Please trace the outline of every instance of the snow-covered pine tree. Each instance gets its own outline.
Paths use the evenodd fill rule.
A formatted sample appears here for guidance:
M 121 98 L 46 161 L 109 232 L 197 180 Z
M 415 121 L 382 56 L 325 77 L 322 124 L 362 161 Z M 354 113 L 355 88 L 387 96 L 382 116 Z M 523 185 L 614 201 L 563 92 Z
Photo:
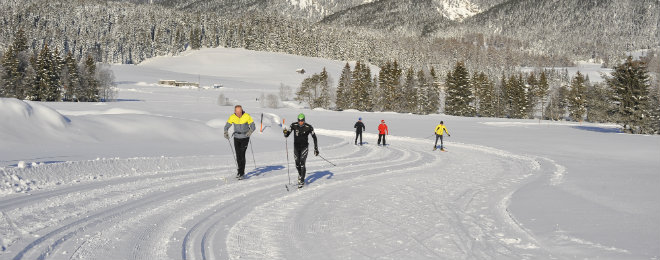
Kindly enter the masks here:
M 656 132 L 653 126 L 653 117 L 651 104 L 649 98 L 649 92 L 650 80 L 648 71 L 645 64 L 641 61 L 632 60 L 632 57 L 628 57 L 625 62 L 615 67 L 611 75 L 607 80 L 609 87 L 613 90 L 611 98 L 617 106 L 617 121 L 623 126 L 623 130 L 628 133 L 639 134 L 651 134 Z
M 509 117 L 513 118 L 525 118 L 527 115 L 527 111 L 529 104 L 526 91 L 525 84 L 522 74 L 519 74 L 516 78 L 515 74 L 510 76 L 507 82 L 507 94 L 511 104 Z
M 352 93 L 354 108 L 363 111 L 370 111 L 371 109 L 372 102 L 369 95 L 369 90 L 371 86 L 371 75 L 369 67 L 365 64 L 361 62 L 357 62 L 354 69 L 352 76 L 353 80 L 353 93 Z
M 453 70 L 447 75 L 446 83 L 447 91 L 446 89 L 445 113 L 452 115 L 465 116 L 475 116 L 475 109 L 472 105 L 473 97 L 470 87 L 470 76 L 468 71 L 463 62 L 457 62 Z
M 410 113 L 414 113 L 417 105 L 417 83 L 415 79 L 414 71 L 411 67 L 406 70 L 405 81 L 403 88 L 403 97 L 402 99 L 403 103 L 399 112 Z
M 495 87 L 493 83 L 488 78 L 485 73 L 481 72 L 474 79 L 473 83 L 476 87 L 475 97 L 479 100 L 477 109 L 477 116 L 491 117 L 495 116 L 497 99 L 495 91 Z
M 586 94 L 587 103 L 586 110 L 586 121 L 591 122 L 602 122 L 600 123 L 609 122 L 612 118 L 611 113 L 614 109 L 609 98 L 612 95 L 609 93 L 609 89 L 601 84 L 595 83 L 597 84 L 588 84 Z
M 80 79 L 78 73 L 78 69 L 76 63 L 76 61 L 73 57 L 72 53 L 68 52 L 65 57 L 63 63 L 64 63 L 61 72 L 62 86 L 64 91 L 63 100 L 66 101 L 75 101 L 76 95 L 80 89 Z
M 48 100 L 50 95 L 49 96 L 49 92 L 51 84 L 49 81 L 51 78 L 49 74 L 51 70 L 50 66 L 52 65 L 51 60 L 51 54 L 47 44 L 46 44 L 39 53 L 36 58 L 34 63 L 35 65 L 35 77 L 32 79 L 34 80 L 33 87 L 30 92 L 29 99 L 37 101 L 51 101 L 53 100 Z
M 433 112 L 429 110 L 429 90 L 431 86 L 423 70 L 419 70 L 417 74 L 417 100 L 416 113 L 421 114 L 428 114 Z
M 495 117 L 507 117 L 510 109 L 510 104 L 511 104 L 508 93 L 508 83 L 505 74 L 503 73 L 500 78 L 499 86 L 498 84 L 496 94 L 496 98 Z
M 586 92 L 588 83 L 583 75 L 578 71 L 574 77 L 571 83 L 569 92 L 568 103 L 569 115 L 573 120 L 581 122 L 586 114 L 587 105 L 587 101 Z
M 534 118 L 536 114 L 536 109 L 538 101 L 538 97 L 537 93 L 538 89 L 539 81 L 536 76 L 536 73 L 532 71 L 529 74 L 526 79 L 526 92 L 528 105 L 527 114 L 528 112 L 527 118 Z
M 382 92 L 382 90 L 379 85 L 379 74 L 374 74 L 371 82 L 372 86 L 369 90 L 369 95 L 372 102 L 371 107 L 373 112 L 374 111 L 383 111 L 384 103 L 384 96 Z
M 540 103 L 541 118 L 545 118 L 544 115 L 546 102 L 549 91 L 549 85 L 547 75 L 545 70 L 543 70 L 540 75 L 539 78 L 537 88 L 535 92 L 537 99 Z
M 96 65 L 95 61 L 91 55 L 88 55 L 84 62 L 84 76 L 82 79 L 83 84 L 81 98 L 79 98 L 79 101 L 88 102 L 99 102 L 99 87 L 97 79 L 95 78 L 96 72 Z
M 4 82 L 2 89 L 0 89 L 0 96 L 4 97 L 25 98 L 27 89 L 32 85 L 32 80 L 26 77 L 26 72 L 31 65 L 28 59 L 28 51 L 27 38 L 26 38 L 24 29 L 19 29 L 14 36 L 14 40 L 3 55 L 1 63 L 3 68 L 0 72 L 0 76 Z
M 325 67 L 324 67 L 322 71 L 319 75 L 319 84 L 320 92 L 315 102 L 316 103 L 316 107 L 320 107 L 325 109 L 329 109 L 331 105 L 331 81 Z
M 347 62 L 342 70 L 342 72 L 338 84 L 336 91 L 336 105 L 337 109 L 342 110 L 348 109 L 352 107 L 351 98 L 351 93 L 353 92 L 352 87 L 352 72 L 349 63 Z
M 567 102 L 568 92 L 569 91 L 567 87 L 562 85 L 554 90 L 552 94 L 550 95 L 550 99 L 545 113 L 546 119 L 558 121 L 563 119 L 566 113 Z
M 432 66 L 429 72 L 430 79 L 429 77 L 429 86 L 427 90 L 428 99 L 428 103 L 427 112 L 430 113 L 437 113 L 439 109 L 440 101 L 440 84 L 438 81 L 437 73 Z
M 403 96 L 400 90 L 400 83 L 402 70 L 400 69 L 397 61 L 396 60 L 392 62 L 387 61 L 385 65 L 381 67 L 378 80 L 378 85 L 381 90 L 383 97 L 383 111 L 398 111 L 403 102 L 399 99 Z
M 49 79 L 48 80 L 49 84 L 47 101 L 62 101 L 63 92 L 61 78 L 62 65 L 63 63 L 58 49 L 56 48 L 51 54 L 49 58 L 50 66 L 50 70 L 48 71 L 48 75 Z

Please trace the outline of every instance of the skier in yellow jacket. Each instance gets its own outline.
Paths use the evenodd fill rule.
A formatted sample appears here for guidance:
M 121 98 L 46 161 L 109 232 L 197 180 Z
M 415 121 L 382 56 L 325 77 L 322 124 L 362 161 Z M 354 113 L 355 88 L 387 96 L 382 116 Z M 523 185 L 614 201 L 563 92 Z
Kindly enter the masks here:
M 446 127 L 445 126 L 443 121 L 441 121 L 439 125 L 436 126 L 435 131 L 436 138 L 434 148 L 434 152 L 437 148 L 437 143 L 439 138 L 441 142 L 440 150 L 441 148 L 441 151 L 446 151 L 444 150 L 443 141 L 443 134 L 446 132 L 448 136 L 451 136 Z
M 245 113 L 241 105 L 237 105 L 235 108 L 235 113 L 230 116 L 224 128 L 224 138 L 229 139 L 230 137 L 228 131 L 231 126 L 234 125 L 234 131 L 233 135 L 234 139 L 234 147 L 236 152 L 237 168 L 238 166 L 236 178 L 243 179 L 246 161 L 245 156 L 249 142 L 249 139 L 251 135 L 256 129 L 255 123 L 249 114 Z

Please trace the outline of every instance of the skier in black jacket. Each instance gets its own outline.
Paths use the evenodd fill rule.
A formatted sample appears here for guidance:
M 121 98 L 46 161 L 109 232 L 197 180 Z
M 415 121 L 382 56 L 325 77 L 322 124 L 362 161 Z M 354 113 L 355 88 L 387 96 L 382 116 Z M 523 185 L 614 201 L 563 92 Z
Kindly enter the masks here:
M 294 156 L 297 170 L 299 174 L 298 181 L 298 186 L 299 188 L 303 186 L 305 182 L 305 177 L 306 171 L 305 164 L 308 153 L 308 145 L 309 147 L 308 136 L 311 134 L 314 141 L 314 152 L 315 156 L 319 155 L 317 139 L 313 127 L 309 124 L 305 123 L 305 115 L 301 113 L 298 117 L 298 122 L 290 124 L 290 130 L 284 129 L 283 132 L 286 139 L 292 132 L 294 135 Z
M 365 126 L 362 122 L 362 118 L 360 116 L 358 122 L 355 123 L 354 127 L 356 130 L 355 146 L 357 143 L 358 135 L 360 140 L 360 145 L 364 144 L 363 143 L 362 138 L 362 132 L 367 130 L 366 129 Z

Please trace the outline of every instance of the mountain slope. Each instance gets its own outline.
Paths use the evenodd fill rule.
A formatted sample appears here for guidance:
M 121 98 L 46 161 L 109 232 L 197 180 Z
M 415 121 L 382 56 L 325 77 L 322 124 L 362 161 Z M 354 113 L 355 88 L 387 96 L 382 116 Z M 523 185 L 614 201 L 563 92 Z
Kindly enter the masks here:
M 439 12 L 439 7 L 437 2 L 432 0 L 423 0 L 419 1 L 411 0 L 402 1 L 392 0 L 382 0 L 351 8 L 326 17 L 321 21 L 322 23 L 340 26 L 347 26 L 360 27 L 385 31 L 388 32 L 396 32 L 411 35 L 427 35 L 441 28 L 455 24 L 456 23 Z
M 494 7 L 484 12 L 467 19 L 458 28 L 456 35 L 479 32 L 488 35 L 502 35 L 531 43 L 530 50 L 544 52 L 550 49 L 561 50 L 558 54 L 575 54 L 597 58 L 620 55 L 621 50 L 635 50 L 658 46 L 659 4 L 658 0 L 604 0 L 600 1 L 578 0 L 557 1 L 553 0 L 512 0 Z

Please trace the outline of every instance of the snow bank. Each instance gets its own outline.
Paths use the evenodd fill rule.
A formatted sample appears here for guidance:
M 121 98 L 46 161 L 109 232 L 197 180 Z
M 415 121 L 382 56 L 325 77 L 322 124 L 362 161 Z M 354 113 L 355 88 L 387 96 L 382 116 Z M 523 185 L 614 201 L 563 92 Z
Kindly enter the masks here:
M 40 136 L 47 135 L 51 136 L 61 132 L 70 125 L 70 120 L 53 109 L 36 102 L 32 102 L 9 98 L 0 98 L 0 122 L 2 122 L 2 127 L 0 127 L 0 135 L 4 141 L 22 141 L 29 140 L 36 136 Z
M 98 158 L 94 160 L 61 162 L 59 163 L 41 164 L 33 163 L 28 166 L 23 162 L 17 168 L 0 168 L 0 195 L 6 195 L 16 193 L 20 193 L 62 185 L 81 183 L 102 179 L 137 176 L 152 175 L 181 171 L 215 169 L 222 167 L 223 160 L 216 156 L 204 156 L 170 157 L 160 156 L 162 157 L 139 157 L 122 159 L 118 158 Z

